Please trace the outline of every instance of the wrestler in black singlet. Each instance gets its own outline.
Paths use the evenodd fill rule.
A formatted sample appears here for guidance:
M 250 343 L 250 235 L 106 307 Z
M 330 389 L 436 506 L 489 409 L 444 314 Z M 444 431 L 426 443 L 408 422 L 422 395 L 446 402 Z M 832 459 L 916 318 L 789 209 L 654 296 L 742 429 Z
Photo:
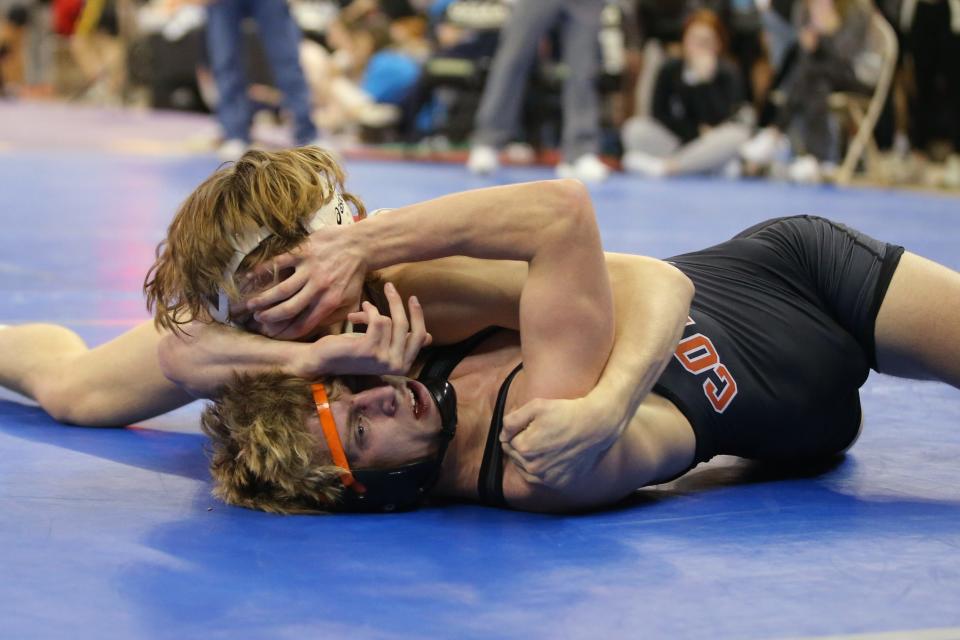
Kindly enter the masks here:
M 810 215 L 766 221 L 717 246 L 669 259 L 695 283 L 696 291 L 681 343 L 653 391 L 671 400 L 690 421 L 696 436 L 695 465 L 723 453 L 752 459 L 801 461 L 835 455 L 851 445 L 858 433 L 861 419 L 859 389 L 876 363 L 874 335 L 876 316 L 904 248 L 882 242 L 840 224 Z M 494 415 L 478 486 L 482 503 L 506 507 L 502 491 L 501 410 Z M 498 409 L 505 399 L 512 374 L 501 387 Z

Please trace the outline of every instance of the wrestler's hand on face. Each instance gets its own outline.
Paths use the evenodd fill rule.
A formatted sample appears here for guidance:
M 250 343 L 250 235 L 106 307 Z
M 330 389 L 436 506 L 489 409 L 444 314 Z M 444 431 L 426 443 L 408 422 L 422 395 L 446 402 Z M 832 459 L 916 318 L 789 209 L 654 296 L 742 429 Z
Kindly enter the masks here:
M 247 301 L 247 308 L 269 337 L 292 340 L 309 335 L 319 326 L 328 322 L 330 318 L 341 317 L 356 309 L 360 299 L 368 262 L 362 243 L 356 242 L 348 226 L 315 230 L 300 246 L 260 265 L 250 273 L 249 278 L 256 279 L 275 273 L 293 270 L 290 275 Z
M 602 407 L 597 406 L 589 397 L 574 399 L 534 399 L 506 415 L 500 438 L 504 453 L 512 460 L 522 477 L 529 483 L 543 485 L 556 489 L 563 489 L 576 481 L 581 474 L 591 470 L 599 458 L 613 444 L 610 435 L 619 432 L 619 425 L 605 418 Z
M 372 303 L 364 302 L 361 311 L 350 313 L 348 317 L 351 322 L 368 326 L 366 333 L 348 333 L 324 336 L 315 343 L 311 358 L 297 366 L 301 376 L 310 379 L 325 374 L 403 375 L 409 371 L 421 349 L 432 342 L 432 336 L 426 331 L 422 307 L 416 297 L 411 297 L 409 301 L 410 316 L 408 321 L 400 295 L 392 284 L 388 283 L 384 289 L 389 304 L 391 317 L 383 316 Z

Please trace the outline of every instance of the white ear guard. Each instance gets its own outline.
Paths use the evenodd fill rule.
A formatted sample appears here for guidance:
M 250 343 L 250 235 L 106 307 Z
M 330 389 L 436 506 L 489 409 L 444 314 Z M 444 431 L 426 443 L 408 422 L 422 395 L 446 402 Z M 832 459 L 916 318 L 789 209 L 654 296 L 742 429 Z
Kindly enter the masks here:
M 303 228 L 308 234 L 323 227 L 353 225 L 355 221 L 340 192 L 335 190 L 330 200 L 321 207 L 308 219 L 303 222 Z M 257 229 L 244 233 L 236 233 L 231 241 L 235 252 L 223 273 L 225 281 L 233 278 L 243 260 L 266 240 L 275 234 L 266 226 L 262 226 Z M 216 301 L 211 299 L 208 303 L 208 310 L 212 318 L 219 323 L 232 325 L 229 314 L 230 299 L 225 289 L 220 287 Z

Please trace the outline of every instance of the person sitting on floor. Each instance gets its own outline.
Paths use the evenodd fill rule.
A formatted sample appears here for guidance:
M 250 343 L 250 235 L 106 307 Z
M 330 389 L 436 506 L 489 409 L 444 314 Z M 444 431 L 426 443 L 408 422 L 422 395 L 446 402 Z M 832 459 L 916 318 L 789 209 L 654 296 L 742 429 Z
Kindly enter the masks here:
M 735 171 L 738 148 L 750 137 L 750 126 L 744 122 L 745 97 L 736 67 L 724 58 L 726 31 L 716 14 L 706 9 L 695 12 L 688 17 L 683 30 L 682 57 L 667 60 L 659 72 L 654 93 L 652 118 L 633 117 L 623 125 L 622 140 L 624 149 L 623 166 L 627 171 L 651 177 L 714 172 L 729 167 Z

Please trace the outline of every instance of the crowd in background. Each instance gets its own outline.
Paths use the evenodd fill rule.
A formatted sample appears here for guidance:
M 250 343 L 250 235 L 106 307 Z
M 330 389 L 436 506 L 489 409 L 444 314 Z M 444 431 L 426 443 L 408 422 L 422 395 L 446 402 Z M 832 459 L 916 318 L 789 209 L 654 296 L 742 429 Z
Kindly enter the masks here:
M 858 170 L 880 181 L 960 189 L 960 0 L 12 0 L 0 0 L 0 94 L 7 99 L 64 99 L 97 104 L 145 104 L 155 107 L 215 112 L 223 133 L 218 152 L 225 159 L 237 157 L 252 144 L 251 125 L 258 116 L 288 122 L 294 143 L 340 145 L 349 140 L 396 143 L 436 151 L 465 145 L 469 171 L 495 173 L 502 161 L 528 161 L 544 150 L 556 150 L 557 174 L 602 182 L 617 159 L 627 173 L 659 178 L 685 174 L 764 175 L 801 182 L 832 180 Z

